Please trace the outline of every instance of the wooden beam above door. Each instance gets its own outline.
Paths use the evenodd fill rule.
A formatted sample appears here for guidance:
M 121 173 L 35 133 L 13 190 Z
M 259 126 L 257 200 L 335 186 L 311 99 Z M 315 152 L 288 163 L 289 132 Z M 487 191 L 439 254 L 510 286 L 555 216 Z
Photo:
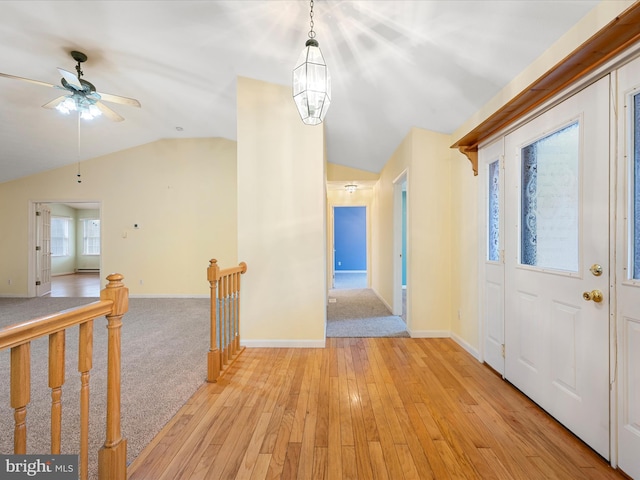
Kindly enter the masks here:
M 475 175 L 478 175 L 478 146 L 481 141 L 502 130 L 534 110 L 569 86 L 582 79 L 613 58 L 640 40 L 640 2 L 636 2 L 530 85 L 456 142 L 450 148 L 456 148 L 470 160 Z

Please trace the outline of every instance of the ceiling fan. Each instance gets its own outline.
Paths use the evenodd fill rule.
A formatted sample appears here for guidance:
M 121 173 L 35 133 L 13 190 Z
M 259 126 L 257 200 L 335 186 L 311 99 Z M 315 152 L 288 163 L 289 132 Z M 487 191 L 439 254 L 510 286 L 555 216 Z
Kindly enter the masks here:
M 104 101 L 137 107 L 141 107 L 140 102 L 135 99 L 106 93 L 98 92 L 93 84 L 82 78 L 84 74 L 80 66 L 89 58 L 83 53 L 78 51 L 69 52 L 73 59 L 77 61 L 76 74 L 60 68 L 58 70 L 62 76 L 61 82 L 62 86 L 31 79 L 0 73 L 0 76 L 12 79 L 20 80 L 44 86 L 65 90 L 65 94 L 45 104 L 43 108 L 55 109 L 67 114 L 71 111 L 77 111 L 82 118 L 89 119 L 102 114 L 112 121 L 124 121 L 123 117 L 103 103 Z

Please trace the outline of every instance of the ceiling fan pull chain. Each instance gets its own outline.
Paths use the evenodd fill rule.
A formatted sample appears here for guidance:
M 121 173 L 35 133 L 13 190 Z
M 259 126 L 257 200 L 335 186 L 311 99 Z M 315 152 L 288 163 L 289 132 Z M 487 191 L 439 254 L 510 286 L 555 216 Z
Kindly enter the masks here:
M 80 131 L 81 125 L 81 120 L 80 111 L 78 111 L 77 119 L 78 123 L 78 152 L 77 173 L 77 183 L 82 183 L 81 176 L 80 167 L 80 163 L 81 141 Z

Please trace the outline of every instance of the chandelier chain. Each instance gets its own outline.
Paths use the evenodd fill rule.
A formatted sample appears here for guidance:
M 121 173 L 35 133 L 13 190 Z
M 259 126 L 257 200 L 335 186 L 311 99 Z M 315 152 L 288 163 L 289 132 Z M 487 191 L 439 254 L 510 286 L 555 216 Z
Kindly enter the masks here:
M 314 0 L 310 0 L 310 27 L 309 38 L 315 38 L 316 35 L 313 29 L 314 27 L 314 20 L 313 22 L 314 13 L 313 9 L 314 5 Z

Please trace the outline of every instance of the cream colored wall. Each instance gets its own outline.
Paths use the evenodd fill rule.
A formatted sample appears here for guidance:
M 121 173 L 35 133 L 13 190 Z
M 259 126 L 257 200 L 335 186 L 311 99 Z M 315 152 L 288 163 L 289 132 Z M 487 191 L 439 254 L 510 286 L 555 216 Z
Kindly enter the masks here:
M 324 346 L 326 313 L 326 222 L 324 126 L 304 126 L 295 108 L 290 88 L 240 77 L 237 81 L 238 109 L 237 115 L 238 155 L 238 253 L 240 260 L 247 262 L 249 271 L 243 276 L 241 340 L 247 346 Z
M 451 325 L 452 336 L 461 344 L 477 356 L 479 351 L 480 341 L 478 282 L 478 256 L 480 239 L 478 237 L 479 220 L 478 213 L 478 177 L 474 176 L 471 164 L 466 157 L 455 150 L 451 150 L 451 158 L 450 162 L 452 171 L 451 196 L 452 253 L 451 280 L 452 308 L 450 315 L 452 320 Z
M 357 181 L 377 181 L 379 178 L 379 174 L 332 163 L 327 163 L 327 181 L 342 181 L 346 182 Z
M 371 287 L 388 306 L 393 306 L 393 290 L 394 270 L 393 266 L 394 244 L 393 195 L 394 191 L 393 182 L 404 171 L 408 169 L 411 162 L 412 148 L 412 132 L 409 132 L 382 169 L 379 180 L 374 189 L 374 198 L 372 202 L 372 264 Z M 408 270 L 410 258 L 408 255 L 407 264 Z
M 449 136 L 415 128 L 412 131 L 412 156 L 408 179 L 408 201 L 407 292 L 411 299 L 409 309 L 408 326 L 413 336 L 446 336 L 451 329 L 451 266 L 453 258 L 451 243 L 451 169 Z
M 451 247 L 451 163 L 450 136 L 420 129 L 413 128 L 394 153 L 381 172 L 373 203 L 373 236 L 372 287 L 388 305 L 393 306 L 394 254 L 394 225 L 393 218 L 394 180 L 406 170 L 407 174 L 408 208 L 407 213 L 407 316 L 408 328 L 413 336 L 448 336 L 451 329 L 451 267 L 453 251 Z
M 102 274 L 118 272 L 123 274 L 131 295 L 162 296 L 209 295 L 206 269 L 210 258 L 216 257 L 222 266 L 235 265 L 237 261 L 236 142 L 225 139 L 186 139 L 182 140 L 163 140 L 87 161 L 82 164 L 82 184 L 76 183 L 76 165 L 69 166 L 6 183 L 0 184 L 0 223 L 13 228 L 0 230 L 0 296 L 26 296 L 29 266 L 30 202 L 92 201 L 101 203 L 102 221 Z M 140 230 L 133 229 L 134 222 L 140 224 Z

